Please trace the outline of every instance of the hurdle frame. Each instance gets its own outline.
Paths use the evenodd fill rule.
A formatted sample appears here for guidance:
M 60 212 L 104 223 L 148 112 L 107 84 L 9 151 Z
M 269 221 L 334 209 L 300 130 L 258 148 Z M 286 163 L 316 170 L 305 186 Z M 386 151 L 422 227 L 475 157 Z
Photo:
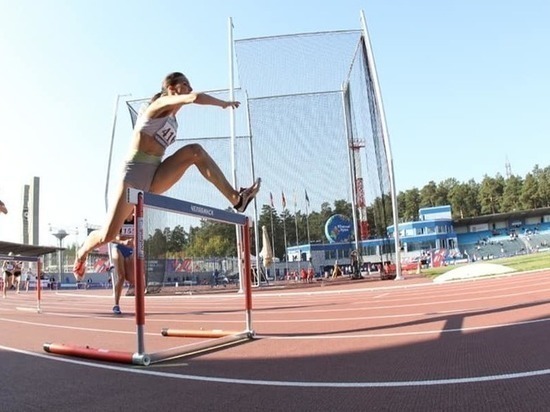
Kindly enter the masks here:
M 49 353 L 143 366 L 214 350 L 249 341 L 254 338 L 255 334 L 252 328 L 252 292 L 250 273 L 251 268 L 250 253 L 250 224 L 248 216 L 203 205 L 129 188 L 127 192 L 127 202 L 134 205 L 134 251 L 136 346 L 136 352 L 126 352 L 54 343 L 45 343 L 42 348 Z M 152 208 L 240 226 L 242 242 L 239 246 L 241 265 L 244 274 L 242 278 L 245 306 L 245 327 L 243 331 L 190 331 L 165 328 L 161 330 L 162 336 L 171 337 L 179 337 L 202 338 L 209 339 L 195 344 L 171 348 L 157 352 L 146 353 L 144 333 L 145 327 L 145 264 L 144 241 L 144 207 Z
M 37 313 L 42 313 L 41 302 L 41 295 L 42 295 L 40 274 L 42 271 L 42 262 L 41 257 L 35 256 L 20 256 L 0 254 L 0 261 L 10 260 L 14 260 L 28 262 L 37 262 L 37 272 L 36 279 L 37 287 L 36 285 L 37 295 L 37 307 L 36 309 Z M 7 286 L 3 284 L 2 288 L 5 288 Z M 20 275 L 23 276 L 23 274 Z

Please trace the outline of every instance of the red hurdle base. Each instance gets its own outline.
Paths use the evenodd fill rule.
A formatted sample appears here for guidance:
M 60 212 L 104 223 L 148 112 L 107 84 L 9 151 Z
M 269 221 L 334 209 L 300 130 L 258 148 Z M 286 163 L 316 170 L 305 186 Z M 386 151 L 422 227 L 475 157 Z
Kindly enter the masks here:
M 113 362 L 117 363 L 132 364 L 145 366 L 149 365 L 151 361 L 149 355 L 135 353 L 114 351 L 106 349 L 101 349 L 86 347 L 82 347 L 63 344 L 51 343 L 44 343 L 43 348 L 46 352 L 55 354 L 79 357 L 83 358 Z

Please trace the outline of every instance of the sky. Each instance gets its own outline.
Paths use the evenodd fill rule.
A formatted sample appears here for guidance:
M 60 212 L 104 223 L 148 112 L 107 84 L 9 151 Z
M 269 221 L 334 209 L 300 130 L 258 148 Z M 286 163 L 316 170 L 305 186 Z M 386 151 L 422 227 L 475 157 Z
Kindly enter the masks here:
M 549 166 L 550 96 L 549 66 L 550 4 L 547 0 L 391 0 L 341 0 L 337 2 L 301 1 L 214 1 L 186 2 L 179 0 L 134 1 L 0 0 L 0 125 L 0 197 L 10 212 L 0 216 L 0 240 L 21 242 L 21 188 L 36 176 L 40 177 L 40 244 L 51 245 L 57 243 L 48 228 L 68 230 L 68 242 L 82 242 L 85 222 L 101 225 L 105 216 L 105 186 L 114 113 L 118 115 L 114 139 L 129 146 L 131 127 L 123 96 L 115 112 L 116 96 L 130 94 L 134 98 L 148 97 L 156 93 L 166 72 L 184 71 L 197 91 L 229 88 L 228 39 L 228 19 L 233 19 L 235 39 L 323 31 L 361 29 L 360 11 L 365 13 L 382 95 L 393 156 L 396 187 L 399 192 L 449 178 L 481 181 L 484 175 L 505 175 L 508 161 L 513 174 L 524 176 L 536 166 Z M 113 154 L 112 167 L 118 168 L 125 155 L 126 147 Z

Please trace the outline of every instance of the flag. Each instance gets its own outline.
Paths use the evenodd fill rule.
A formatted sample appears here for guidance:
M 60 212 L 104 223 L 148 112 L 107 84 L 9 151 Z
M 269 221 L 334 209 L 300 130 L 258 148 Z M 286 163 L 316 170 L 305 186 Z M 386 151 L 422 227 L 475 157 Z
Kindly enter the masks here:
M 297 200 L 296 191 L 293 192 L 294 204 L 294 208 L 296 211 L 297 205 Z
M 283 191 L 282 194 L 282 201 L 283 209 L 286 209 L 286 199 Z
M 310 205 L 310 201 L 308 195 L 307 190 L 305 190 L 305 198 L 308 208 Z
M 274 208 L 274 204 L 273 197 L 272 193 L 270 191 L 270 204 L 272 208 Z

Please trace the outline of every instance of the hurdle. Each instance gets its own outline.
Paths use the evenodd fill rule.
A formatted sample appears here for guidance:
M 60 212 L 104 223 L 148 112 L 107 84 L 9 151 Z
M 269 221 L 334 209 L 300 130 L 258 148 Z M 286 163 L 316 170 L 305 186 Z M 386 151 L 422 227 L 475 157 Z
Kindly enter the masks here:
M 127 201 L 134 205 L 135 220 L 134 224 L 135 302 L 136 341 L 136 352 L 130 352 L 112 351 L 108 349 L 85 347 L 55 343 L 45 343 L 42 348 L 48 353 L 143 366 L 147 366 L 151 364 L 220 349 L 248 341 L 254 338 L 251 315 L 252 310 L 251 285 L 251 280 L 249 275 L 251 266 L 250 257 L 250 225 L 249 218 L 245 215 L 138 190 L 130 188 L 127 192 Z M 144 212 L 145 207 L 206 219 L 239 226 L 241 236 L 240 249 L 245 312 L 244 329 L 240 331 L 204 331 L 180 330 L 165 328 L 161 329 L 161 336 L 174 337 L 205 338 L 205 340 L 189 345 L 175 347 L 160 351 L 148 353 L 145 348 L 144 330 L 145 326 L 145 293 Z
M 42 313 L 41 304 L 41 283 L 40 274 L 42 271 L 42 261 L 40 257 L 32 256 L 19 256 L 11 255 L 13 256 L 8 255 L 0 254 L 0 261 L 9 260 L 14 260 L 28 262 L 37 262 L 37 284 L 36 288 L 37 292 L 37 305 L 36 309 L 37 313 Z M 6 284 L 1 287 L 6 288 Z

